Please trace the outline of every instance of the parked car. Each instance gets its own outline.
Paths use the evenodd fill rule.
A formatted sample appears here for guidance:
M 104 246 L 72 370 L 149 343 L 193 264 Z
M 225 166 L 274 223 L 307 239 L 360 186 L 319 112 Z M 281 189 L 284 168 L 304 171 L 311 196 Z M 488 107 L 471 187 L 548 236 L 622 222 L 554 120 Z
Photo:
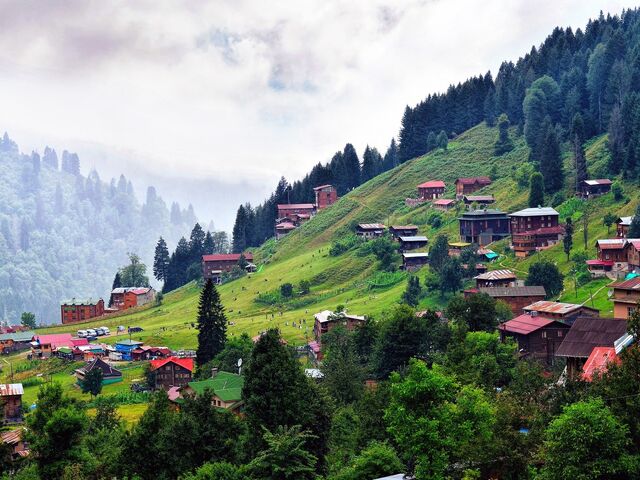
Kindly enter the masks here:
M 97 333 L 95 329 L 87 329 L 87 336 L 90 337 L 97 337 Z
M 143 330 L 143 328 L 138 326 L 133 326 L 135 327 L 129 327 L 128 330 L 129 333 L 133 333 L 142 332 Z
M 104 335 L 110 335 L 110 329 L 108 327 L 104 326 L 102 327 L 100 327 L 104 333 Z
M 103 336 L 105 334 L 102 328 L 101 327 L 97 327 L 95 330 L 97 335 L 99 336 Z
M 86 338 L 87 336 L 87 331 L 85 330 L 78 330 L 77 333 L 77 337 L 80 338 Z

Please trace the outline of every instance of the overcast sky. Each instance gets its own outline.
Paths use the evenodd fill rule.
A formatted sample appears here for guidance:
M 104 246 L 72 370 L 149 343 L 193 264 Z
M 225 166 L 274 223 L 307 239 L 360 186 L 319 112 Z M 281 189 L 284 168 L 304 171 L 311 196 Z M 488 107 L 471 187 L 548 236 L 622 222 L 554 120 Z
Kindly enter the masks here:
M 502 59 L 515 59 L 543 41 L 555 25 L 583 28 L 589 17 L 596 17 L 601 9 L 614 13 L 633 6 L 635 2 L 578 0 L 461 0 L 389 1 L 375 0 L 207 1 L 174 1 L 0 0 L 0 130 L 7 130 L 24 151 L 41 150 L 47 144 L 79 152 L 84 172 L 95 166 L 104 178 L 124 172 L 140 190 L 153 182 L 166 200 L 192 201 L 201 219 L 213 219 L 219 227 L 229 229 L 239 200 L 257 202 L 272 190 L 281 174 L 293 181 L 319 161 L 325 162 L 348 141 L 354 144 L 360 155 L 367 143 L 383 151 L 397 132 L 404 107 L 469 76 L 490 70 L 495 74 Z

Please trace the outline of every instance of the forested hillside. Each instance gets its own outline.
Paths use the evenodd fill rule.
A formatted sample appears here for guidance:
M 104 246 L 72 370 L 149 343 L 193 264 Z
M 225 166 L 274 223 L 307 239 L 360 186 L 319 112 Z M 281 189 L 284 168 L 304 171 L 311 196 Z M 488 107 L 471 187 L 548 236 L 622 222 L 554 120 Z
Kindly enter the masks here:
M 107 297 L 116 269 L 127 262 L 127 252 L 136 253 L 150 266 L 156 239 L 162 234 L 172 245 L 197 222 L 192 207 L 182 210 L 174 202 L 170 211 L 153 186 L 148 188 L 145 201 L 141 204 L 136 198 L 131 181 L 123 176 L 106 184 L 94 170 L 86 177 L 80 174 L 80 160 L 76 154 L 64 151 L 59 159 L 55 150 L 45 147 L 42 158 L 36 151 L 28 155 L 20 152 L 18 147 L 6 133 L 0 142 L 0 317 L 17 324 L 23 311 L 35 312 L 38 323 L 58 323 L 60 300 L 73 297 Z

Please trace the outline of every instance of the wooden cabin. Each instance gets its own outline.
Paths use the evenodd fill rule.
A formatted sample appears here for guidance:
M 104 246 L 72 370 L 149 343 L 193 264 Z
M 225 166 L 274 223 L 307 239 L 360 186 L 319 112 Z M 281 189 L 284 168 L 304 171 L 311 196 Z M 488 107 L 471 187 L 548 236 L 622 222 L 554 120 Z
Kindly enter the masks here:
M 517 277 L 511 270 L 505 269 L 501 269 L 497 270 L 493 270 L 476 276 L 474 278 L 476 282 L 476 288 L 491 287 L 515 287 L 517 283 Z
M 3 406 L 4 423 L 22 423 L 22 396 L 24 393 L 23 385 L 20 383 L 13 383 L 11 384 L 0 384 L 0 400 Z
M 294 224 L 288 221 L 284 221 L 276 224 L 275 229 L 275 239 L 281 239 L 289 233 L 297 228 Z
M 625 217 L 619 217 L 616 221 L 616 236 L 622 238 L 626 238 L 631 223 L 634 216 L 627 216 Z
M 304 221 L 309 219 L 315 214 L 316 208 L 314 204 L 309 203 L 305 203 L 301 204 L 277 204 L 277 218 L 296 218 Z
M 187 358 L 169 357 L 164 359 L 152 360 L 150 363 L 150 369 L 153 374 L 154 380 L 154 389 L 170 390 L 168 389 L 175 386 L 184 386 L 191 382 L 194 370 L 194 358 Z
M 459 225 L 460 240 L 464 242 L 471 243 L 483 246 L 502 239 L 509 236 L 510 220 L 506 213 L 499 210 L 483 209 L 464 212 L 458 219 Z
M 21 332 L 17 332 L 0 334 L 0 353 L 10 353 L 29 349 L 31 345 L 30 344 L 35 334 L 35 331 L 25 331 Z
M 191 396 L 196 397 L 202 395 L 208 390 L 212 396 L 212 405 L 218 408 L 230 411 L 238 415 L 241 413 L 243 404 L 242 397 L 242 392 L 244 385 L 244 377 L 237 374 L 214 369 L 211 378 L 200 381 L 191 381 L 180 389 L 181 396 Z
M 413 271 L 418 269 L 428 264 L 429 260 L 428 253 L 424 252 L 409 252 L 405 253 L 402 253 L 402 269 L 408 271 Z
M 397 239 L 402 236 L 413 236 L 417 235 L 418 231 L 418 227 L 414 225 L 393 225 L 389 227 L 389 231 L 394 238 Z
M 514 315 L 518 315 L 522 313 L 524 307 L 545 299 L 546 293 L 544 286 L 521 286 L 501 287 L 482 287 L 477 290 L 481 293 L 485 293 L 496 300 L 500 300 L 509 305 Z
M 559 224 L 559 215 L 557 211 L 550 207 L 539 207 L 537 208 L 528 208 L 509 214 L 511 220 L 510 224 L 510 228 L 512 239 L 512 247 L 517 257 L 524 257 L 534 252 L 548 248 L 558 243 L 562 238 L 565 229 Z
M 570 325 L 579 317 L 598 317 L 600 313 L 599 310 L 584 305 L 547 301 L 542 300 L 534 303 L 523 308 L 524 313 L 532 315 L 539 315 L 548 318 L 561 321 Z
M 253 255 L 249 252 L 242 254 L 217 254 L 203 255 L 202 260 L 203 278 L 206 280 L 211 279 L 219 282 L 222 272 L 230 272 L 234 267 L 238 266 L 242 255 L 243 255 L 246 261 L 250 263 L 253 262 Z
M 499 325 L 498 329 L 500 333 L 501 340 L 504 341 L 508 338 L 514 339 L 517 343 L 520 356 L 530 357 L 541 361 L 549 365 L 553 365 L 556 352 L 564 339 L 567 332 L 571 326 L 556 320 L 539 316 L 534 316 L 522 314 L 512 319 Z
M 84 299 L 78 300 L 74 298 L 74 299 L 63 301 L 60 308 L 61 310 L 61 320 L 62 324 L 68 324 L 87 320 L 104 315 L 104 303 L 103 299 Z
M 337 191 L 335 187 L 331 185 L 327 184 L 313 188 L 315 195 L 315 205 L 318 211 L 319 210 L 323 209 L 333 204 L 338 200 Z
M 478 177 L 468 177 L 458 178 L 455 182 L 456 194 L 456 198 L 460 199 L 464 197 L 464 195 L 470 194 L 491 184 L 492 182 L 490 178 L 486 176 L 482 176 Z
M 119 311 L 142 306 L 150 303 L 155 300 L 156 293 L 154 289 L 150 287 L 119 287 L 112 290 L 111 295 L 112 302 L 111 304 L 113 308 Z
M 314 315 L 314 337 L 316 341 L 321 343 L 322 336 L 329 331 L 339 325 L 344 326 L 347 330 L 352 331 L 358 326 L 364 324 L 366 320 L 365 316 L 352 315 L 345 312 L 339 312 L 335 313 L 328 310 L 324 310 Z
M 103 360 L 102 358 L 96 357 L 85 366 L 75 370 L 76 379 L 78 384 L 80 384 L 84 381 L 87 374 L 94 369 L 98 369 L 102 371 L 102 384 L 106 385 L 122 381 L 122 372 Z
M 580 183 L 578 193 L 582 198 L 587 199 L 602 195 L 611 191 L 612 181 L 608 179 L 595 179 L 593 180 L 585 180 Z
M 384 234 L 386 229 L 385 225 L 378 223 L 373 223 L 369 224 L 364 222 L 363 224 L 359 224 L 356 228 L 356 235 L 360 236 L 366 239 L 370 239 L 380 237 Z
M 400 236 L 398 240 L 400 245 L 400 251 L 402 252 L 414 250 L 426 247 L 428 243 L 428 238 L 425 236 Z
M 455 200 L 451 199 L 444 199 L 440 198 L 432 202 L 432 204 L 433 208 L 438 210 L 445 211 L 451 210 L 455 205 Z
M 417 186 L 418 194 L 419 198 L 424 201 L 434 200 L 437 199 L 444 194 L 445 190 L 445 183 L 440 180 L 435 180 L 431 181 L 428 181 Z

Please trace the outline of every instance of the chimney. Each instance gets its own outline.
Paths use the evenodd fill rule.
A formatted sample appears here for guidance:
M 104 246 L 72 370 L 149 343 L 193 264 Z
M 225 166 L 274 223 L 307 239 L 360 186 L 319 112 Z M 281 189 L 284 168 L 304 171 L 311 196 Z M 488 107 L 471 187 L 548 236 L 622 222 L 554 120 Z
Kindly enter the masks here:
M 215 378 L 216 377 L 218 373 L 218 369 L 217 367 L 213 367 L 211 370 L 211 378 Z

